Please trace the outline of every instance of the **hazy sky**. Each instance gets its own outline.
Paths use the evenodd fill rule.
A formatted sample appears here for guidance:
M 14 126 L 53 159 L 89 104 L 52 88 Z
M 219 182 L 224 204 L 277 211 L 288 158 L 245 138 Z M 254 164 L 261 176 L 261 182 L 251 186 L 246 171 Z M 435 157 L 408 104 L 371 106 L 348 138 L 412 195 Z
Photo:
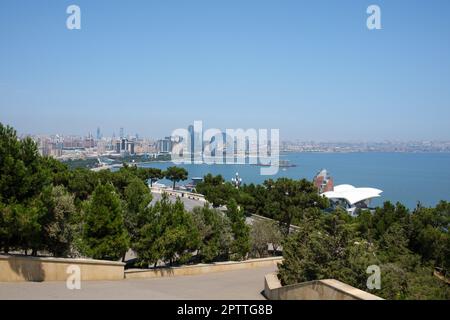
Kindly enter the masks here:
M 281 138 L 313 140 L 450 139 L 450 0 L 345 1 L 227 0 L 150 0 L 145 1 L 59 0 L 0 0 L 0 122 L 12 125 L 22 133 L 49 133 L 82 134 L 94 132 L 99 125 L 105 135 L 118 134 L 121 126 L 127 133 L 158 137 L 170 134 L 173 129 L 186 126 L 196 120 L 203 120 L 205 128 L 280 128 Z M 67 30 L 66 25 L 66 7 L 75 3 L 81 7 L 81 30 Z M 381 7 L 382 30 L 368 30 L 366 26 L 367 8 L 372 3 Z

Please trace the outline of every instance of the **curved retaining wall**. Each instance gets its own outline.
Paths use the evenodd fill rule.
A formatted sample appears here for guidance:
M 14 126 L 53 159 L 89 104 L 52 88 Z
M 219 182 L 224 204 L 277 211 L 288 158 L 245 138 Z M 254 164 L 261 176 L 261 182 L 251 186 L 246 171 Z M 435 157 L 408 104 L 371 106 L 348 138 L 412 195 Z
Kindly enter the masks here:
M 237 262 L 221 262 L 210 264 L 201 264 L 188 266 L 161 268 L 147 269 L 130 269 L 125 271 L 125 279 L 148 278 L 152 278 L 176 276 L 196 275 L 201 274 L 245 269 L 270 266 L 275 266 L 282 261 L 282 257 L 269 257 L 271 258 L 254 259 Z
M 73 259 L 42 257 L 36 257 L 13 255 L 0 255 L 0 282 L 40 281 L 66 281 L 69 275 L 68 270 L 69 266 L 78 266 L 80 269 L 81 280 L 120 280 L 124 279 L 124 263 L 111 261 L 87 259 Z
M 265 283 L 264 294 L 268 300 L 384 300 L 379 297 L 346 284 L 334 279 L 319 280 L 291 285 L 286 286 L 282 286 L 277 276 L 277 273 L 272 273 L 265 276 Z

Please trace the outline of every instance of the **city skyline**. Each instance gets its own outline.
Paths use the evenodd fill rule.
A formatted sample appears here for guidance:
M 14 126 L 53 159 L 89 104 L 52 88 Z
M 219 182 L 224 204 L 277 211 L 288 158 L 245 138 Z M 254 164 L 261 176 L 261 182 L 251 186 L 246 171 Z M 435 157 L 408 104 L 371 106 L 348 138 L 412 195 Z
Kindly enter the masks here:
M 58 136 L 68 138 L 68 137 L 81 138 L 91 137 L 97 140 L 107 139 L 108 140 L 120 140 L 121 137 L 128 138 L 142 139 L 156 142 L 161 139 L 169 138 L 174 130 L 167 129 L 161 136 L 140 134 L 140 133 L 133 129 L 127 130 L 123 126 L 109 133 L 104 131 L 100 126 L 86 130 L 78 130 L 82 133 L 66 133 L 50 131 L 44 132 L 22 132 L 12 125 L 7 123 L 2 124 L 12 126 L 16 130 L 19 137 L 24 137 L 28 136 L 35 137 L 54 137 Z M 285 143 L 312 143 L 335 144 L 370 143 L 391 143 L 395 144 L 412 143 L 450 143 L 450 139 L 378 139 L 364 139 L 360 138 L 346 139 L 313 139 L 290 138 L 280 137 L 280 142 Z M 190 124 L 186 124 L 185 128 L 189 130 Z M 217 128 L 225 133 L 226 129 Z M 245 128 L 234 128 L 237 129 L 241 129 L 245 130 Z M 123 129 L 123 134 L 121 133 L 121 129 Z M 100 132 L 100 138 L 98 135 Z
M 0 13 L 0 36 L 7 44 L 0 53 L 0 111 L 2 123 L 12 125 L 21 133 L 42 134 L 55 132 L 81 135 L 100 127 L 105 134 L 117 133 L 120 127 L 130 128 L 144 136 L 159 138 L 200 119 L 210 128 L 256 128 L 279 129 L 284 140 L 351 141 L 356 138 L 367 141 L 400 140 L 450 140 L 450 129 L 447 123 L 450 116 L 450 75 L 441 71 L 450 69 L 450 44 L 443 40 L 450 38 L 450 22 L 447 17 L 450 5 L 447 1 L 414 1 L 414 6 L 408 1 L 377 1 L 382 13 L 382 30 L 368 30 L 366 25 L 368 1 L 354 1 L 343 3 L 324 1 L 288 1 L 282 5 L 265 1 L 219 2 L 198 1 L 173 5 L 155 2 L 137 1 L 135 6 L 126 6 L 116 1 L 76 1 L 82 12 L 81 30 L 68 30 L 65 25 L 67 17 L 66 8 L 72 1 L 28 3 L 17 1 L 3 1 Z
M 61 159 L 65 159 L 85 157 L 96 158 L 100 156 L 116 156 L 160 154 L 170 154 L 174 144 L 180 143 L 178 135 L 168 135 L 161 137 L 148 137 L 127 132 L 124 127 L 120 127 L 118 136 L 114 133 L 110 135 L 103 134 L 100 127 L 97 127 L 95 135 L 90 132 L 84 135 L 40 134 L 19 134 L 20 139 L 29 136 L 38 143 L 40 154 L 51 155 Z M 435 152 L 444 153 L 450 153 L 450 140 L 442 141 L 364 141 L 360 140 L 348 141 L 336 141 L 292 140 L 280 139 L 280 152 L 314 152 L 337 153 L 362 152 L 376 152 L 431 153 Z M 212 143 L 216 139 L 206 140 L 198 135 L 196 139 L 201 139 L 203 147 Z M 193 125 L 189 125 L 186 130 L 193 136 Z M 249 153 L 249 140 L 248 140 L 245 147 Z M 192 158 L 194 145 L 189 148 Z M 258 140 L 251 145 L 258 147 Z M 227 134 L 223 130 L 224 142 Z M 247 135 L 245 139 L 250 139 Z M 74 149 L 78 151 L 73 153 Z

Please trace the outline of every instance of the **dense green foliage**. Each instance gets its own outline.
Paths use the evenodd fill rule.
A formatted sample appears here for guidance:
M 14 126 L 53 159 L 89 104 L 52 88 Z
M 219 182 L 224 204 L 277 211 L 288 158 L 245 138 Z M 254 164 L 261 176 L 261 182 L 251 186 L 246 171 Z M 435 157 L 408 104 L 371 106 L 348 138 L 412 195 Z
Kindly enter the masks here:
M 366 282 L 368 278 L 367 268 L 372 265 L 377 265 L 381 268 L 382 288 L 374 293 L 389 299 L 448 299 L 450 294 L 447 284 L 433 276 L 434 267 L 438 267 L 443 274 L 448 274 L 450 254 L 449 230 L 450 216 L 450 203 L 441 202 L 434 208 L 424 208 L 419 206 L 412 212 L 402 205 L 387 202 L 373 212 L 363 211 L 356 217 L 352 217 L 343 211 L 328 213 L 321 209 L 328 208 L 328 200 L 320 197 L 311 182 L 304 180 L 297 181 L 289 179 L 267 180 L 261 185 L 244 185 L 238 190 L 220 176 L 207 175 L 197 190 L 216 206 L 229 205 L 235 200 L 247 215 L 252 214 L 260 215 L 278 221 L 279 227 L 268 221 L 256 221 L 251 228 L 251 246 L 250 255 L 255 256 L 268 256 L 268 244 L 279 246 L 282 241 L 284 262 L 280 267 L 280 276 L 283 283 L 290 284 L 318 279 L 335 278 L 367 291 Z M 293 224 L 298 228 L 288 228 Z
M 83 242 L 85 246 L 85 250 L 88 255 L 96 259 L 107 259 L 116 260 L 124 256 L 129 244 L 129 239 L 125 227 L 123 217 L 123 211 L 121 201 L 114 188 L 111 184 L 100 185 L 95 189 L 91 199 L 86 203 L 85 207 L 83 233 Z
M 282 283 L 289 284 L 319 279 L 334 278 L 367 291 L 366 283 L 368 276 L 366 269 L 372 265 L 380 266 L 381 273 L 381 289 L 372 291 L 377 295 L 390 299 L 450 299 L 450 289 L 447 284 L 433 276 L 433 267 L 438 266 L 448 270 L 448 220 L 450 216 L 449 203 L 442 202 L 435 208 L 418 208 L 411 213 L 401 204 L 393 205 L 387 202 L 373 214 L 367 211 L 354 218 L 343 212 L 338 211 L 328 214 L 320 212 L 304 215 L 297 231 L 289 236 L 283 244 L 283 255 L 285 259 L 279 269 Z
M 328 206 L 328 202 L 325 198 L 320 196 L 312 183 L 304 179 L 298 181 L 285 178 L 281 178 L 275 181 L 271 180 L 264 181 L 264 185 L 266 190 L 265 211 L 271 213 L 273 218 L 280 222 L 285 234 L 288 234 L 290 229 L 289 226 L 292 224 L 296 224 L 302 216 L 307 208 L 320 208 L 324 209 Z
M 198 256 L 201 262 L 208 262 L 224 260 L 228 260 L 230 255 L 231 245 L 233 241 L 230 219 L 220 211 L 215 209 L 213 209 L 206 205 L 207 206 L 194 208 L 193 212 L 194 222 L 199 233 L 200 234 L 201 242 L 198 249 Z
M 236 198 L 238 194 L 237 189 L 230 183 L 225 181 L 221 175 L 214 176 L 211 174 L 207 174 L 204 178 L 202 182 L 198 183 L 196 187 L 196 191 L 204 195 L 207 200 L 216 208 L 226 205 L 232 198 Z
M 5 127 L 0 123 L 0 201 L 7 204 L 20 203 L 28 201 L 39 194 L 49 181 L 50 177 L 47 170 L 42 164 L 42 158 L 38 156 L 38 150 L 36 144 L 29 138 L 22 140 L 18 140 L 14 129 L 10 127 Z
M 198 184 L 196 188 L 197 192 L 204 194 L 206 199 L 216 207 L 229 204 L 232 199 L 238 203 L 243 209 L 246 214 L 256 214 L 271 218 L 279 222 L 284 234 L 288 234 L 290 229 L 289 226 L 299 222 L 306 208 L 319 208 L 323 209 L 328 207 L 328 200 L 320 196 L 312 183 L 304 179 L 300 180 L 294 180 L 286 178 L 281 178 L 275 181 L 271 179 L 267 180 L 261 185 L 244 185 L 241 189 L 236 189 L 231 183 L 225 182 L 221 175 L 215 176 L 209 174 L 204 177 L 204 181 Z
M 52 187 L 49 192 L 43 193 L 41 197 L 45 206 L 45 213 L 40 222 L 41 226 L 43 226 L 42 235 L 43 242 L 46 250 L 56 256 L 75 256 L 78 254 L 76 246 L 72 246 L 80 235 L 77 225 L 80 220 L 80 217 L 74 203 L 74 196 L 67 191 L 65 187 L 61 186 Z
M 276 254 L 281 245 L 283 238 L 281 231 L 278 224 L 271 220 L 260 219 L 256 219 L 252 225 L 250 237 L 251 237 L 251 243 L 252 247 L 251 251 L 254 256 L 260 258 L 269 256 L 269 245 L 273 246 L 272 247 L 272 253 Z
M 138 239 L 132 246 L 139 258 L 141 264 L 146 265 L 156 264 L 161 260 L 172 265 L 174 262 L 183 263 L 189 260 L 192 256 L 192 252 L 198 248 L 200 239 L 192 217 L 184 208 L 182 202 L 178 199 L 175 203 L 171 203 L 167 196 L 163 195 L 162 199 L 156 203 L 153 207 L 148 207 L 141 212 L 139 219 Z
M 0 247 L 6 252 L 13 250 L 24 250 L 26 254 L 30 248 L 34 254 L 41 247 L 45 247 L 46 243 L 40 235 L 44 226 L 40 223 L 46 214 L 41 198 L 41 193 L 50 185 L 51 177 L 49 170 L 43 164 L 43 158 L 39 157 L 37 148 L 34 142 L 29 138 L 18 140 L 14 129 L 10 127 L 4 127 L 0 122 L 0 208 L 1 212 L 0 221 Z
M 138 178 L 134 178 L 124 189 L 124 207 L 125 205 L 124 220 L 125 226 L 130 236 L 132 243 L 138 240 L 139 219 L 140 219 L 142 214 L 148 207 L 152 200 L 152 196 L 149 189 L 143 181 Z
M 243 212 L 238 206 L 237 202 L 233 199 L 231 199 L 227 206 L 227 210 L 226 213 L 230 221 L 232 234 L 233 236 L 233 241 L 231 245 L 231 258 L 234 260 L 241 260 L 245 259 L 250 250 L 251 246 L 250 237 L 250 227 L 246 223 L 245 216 Z

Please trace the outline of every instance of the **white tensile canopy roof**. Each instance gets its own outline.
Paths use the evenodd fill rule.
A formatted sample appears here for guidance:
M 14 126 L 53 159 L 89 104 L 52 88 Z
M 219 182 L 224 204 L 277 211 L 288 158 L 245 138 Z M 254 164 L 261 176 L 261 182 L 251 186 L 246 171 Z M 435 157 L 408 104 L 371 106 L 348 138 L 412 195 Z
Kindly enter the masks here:
M 345 184 L 335 186 L 333 191 L 329 191 L 321 194 L 330 199 L 344 199 L 348 201 L 352 205 L 361 201 L 370 199 L 380 197 L 380 194 L 384 191 L 374 188 L 357 188 L 351 185 Z

